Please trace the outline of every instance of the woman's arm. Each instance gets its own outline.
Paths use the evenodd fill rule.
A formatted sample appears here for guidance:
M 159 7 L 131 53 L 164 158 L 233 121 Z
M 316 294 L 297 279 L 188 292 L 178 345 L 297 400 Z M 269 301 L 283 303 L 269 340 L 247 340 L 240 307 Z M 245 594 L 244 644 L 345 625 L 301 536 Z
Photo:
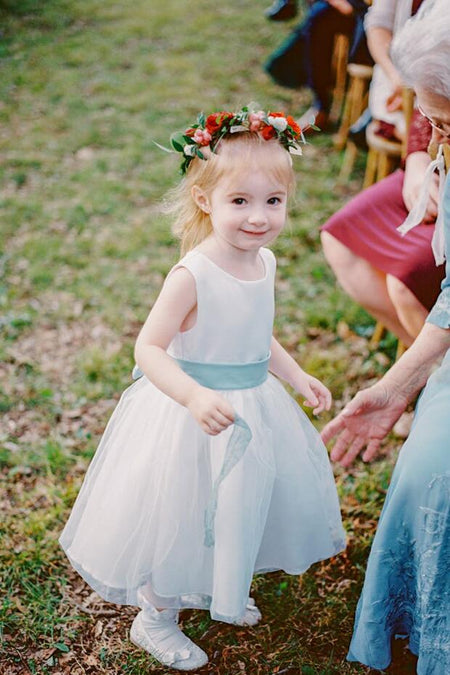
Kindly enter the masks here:
M 313 408 L 314 414 L 330 409 L 332 400 L 330 391 L 317 379 L 307 374 L 285 350 L 274 337 L 272 337 L 271 348 L 271 357 L 269 365 L 270 371 L 288 383 L 299 393 L 306 397 L 304 404 Z
M 402 86 L 402 80 L 390 57 L 390 50 L 393 34 L 389 29 L 382 27 L 374 27 L 367 31 L 367 41 L 369 50 L 373 59 L 384 71 L 392 83 L 394 87 Z
M 200 385 L 183 371 L 172 357 L 167 354 L 166 350 L 173 338 L 196 308 L 196 292 L 195 281 L 187 269 L 180 267 L 167 278 L 162 290 L 139 334 L 135 348 L 135 359 L 139 367 L 156 387 L 180 404 L 188 408 L 203 430 L 212 435 L 219 433 L 234 421 L 234 412 L 226 400 L 216 392 Z
M 406 408 L 425 384 L 434 366 L 450 347 L 450 330 L 445 329 L 431 323 L 426 323 L 412 345 L 390 369 L 378 383 L 358 393 L 337 417 L 325 426 L 322 432 L 322 440 L 326 443 L 337 436 L 331 455 L 332 459 L 338 461 L 345 467 L 349 466 L 364 448 L 363 461 L 370 461 L 375 457 L 382 441 L 389 432 Z

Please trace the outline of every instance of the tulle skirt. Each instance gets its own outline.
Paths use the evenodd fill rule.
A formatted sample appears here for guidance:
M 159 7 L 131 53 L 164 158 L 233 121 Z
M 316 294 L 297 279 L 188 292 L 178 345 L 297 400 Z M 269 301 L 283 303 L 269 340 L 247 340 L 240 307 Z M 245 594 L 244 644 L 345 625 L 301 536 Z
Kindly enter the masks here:
M 302 573 L 314 562 L 334 555 L 346 547 L 333 475 L 325 447 L 308 418 L 275 378 L 270 375 L 264 383 L 254 388 L 220 392 L 252 429 L 252 439 L 243 456 L 220 485 L 214 529 L 215 542 L 212 548 L 204 545 L 204 516 L 211 494 L 213 482 L 219 473 L 233 426 L 215 437 L 205 434 L 186 409 L 161 392 L 144 376 L 125 391 L 108 425 L 61 537 L 60 542 L 75 569 L 105 599 L 116 603 L 137 604 L 137 590 L 146 585 L 162 607 L 209 607 L 212 618 L 232 622 L 244 615 L 253 572 L 281 570 L 294 574 Z

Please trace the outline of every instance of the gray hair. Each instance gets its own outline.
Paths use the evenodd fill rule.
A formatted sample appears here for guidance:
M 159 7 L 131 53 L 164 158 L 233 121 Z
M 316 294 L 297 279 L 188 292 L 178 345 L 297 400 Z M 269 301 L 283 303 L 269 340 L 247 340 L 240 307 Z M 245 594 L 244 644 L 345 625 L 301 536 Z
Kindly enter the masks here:
M 399 71 L 406 85 L 414 88 L 419 87 L 440 95 L 450 100 L 450 0 L 425 0 L 416 16 L 409 20 L 393 39 L 391 50 L 392 59 Z

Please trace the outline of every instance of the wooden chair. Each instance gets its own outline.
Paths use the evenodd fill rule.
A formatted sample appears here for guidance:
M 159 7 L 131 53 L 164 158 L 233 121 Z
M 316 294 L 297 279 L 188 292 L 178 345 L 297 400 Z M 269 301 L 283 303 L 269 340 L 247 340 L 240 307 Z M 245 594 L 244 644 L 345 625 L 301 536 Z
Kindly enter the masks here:
M 407 131 L 409 127 L 413 111 L 414 97 L 412 90 L 405 88 L 403 91 L 403 112 L 405 120 L 405 137 L 402 141 L 390 140 L 384 138 L 376 134 L 377 122 L 375 121 L 370 123 L 366 131 L 366 138 L 369 150 L 368 153 L 363 188 L 367 187 L 389 175 L 406 155 L 407 143 Z
M 369 150 L 368 151 L 365 174 L 363 185 L 363 189 L 381 180 L 391 173 L 398 164 L 402 156 L 402 142 L 384 138 L 376 134 L 377 126 L 377 120 L 370 122 L 366 130 L 366 138 Z
M 346 91 L 348 54 L 349 50 L 349 38 L 343 34 L 338 34 L 335 38 L 333 53 L 333 67 L 335 74 L 335 85 L 333 91 L 332 103 L 330 111 L 330 121 L 335 123 L 339 120 L 341 113 Z
M 340 181 L 345 182 L 349 177 L 355 161 L 357 153 L 357 147 L 355 143 L 349 139 L 349 129 L 358 119 L 367 106 L 368 102 L 368 92 L 373 70 L 372 66 L 367 66 L 359 64 L 351 63 L 347 67 L 347 71 L 349 78 L 349 83 L 347 93 L 345 99 L 344 109 L 339 129 L 333 140 L 336 149 L 341 150 L 345 148 L 344 158 L 339 177 Z

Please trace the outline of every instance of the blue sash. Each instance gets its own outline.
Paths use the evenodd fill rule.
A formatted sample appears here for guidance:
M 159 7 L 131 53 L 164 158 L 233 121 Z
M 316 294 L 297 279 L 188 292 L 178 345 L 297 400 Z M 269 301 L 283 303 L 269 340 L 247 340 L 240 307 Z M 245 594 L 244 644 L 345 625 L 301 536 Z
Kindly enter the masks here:
M 201 385 L 215 390 L 246 389 L 258 386 L 267 379 L 270 356 L 261 361 L 242 364 L 230 363 L 210 363 L 189 361 L 177 359 L 178 366 Z M 205 531 L 204 542 L 205 546 L 210 547 L 214 545 L 214 524 L 218 498 L 218 492 L 220 485 L 236 464 L 243 456 L 252 438 L 252 433 L 247 423 L 239 415 L 235 414 L 233 431 L 228 442 L 221 470 L 213 485 L 212 492 L 205 513 L 204 519 Z M 143 372 L 136 366 L 133 370 L 133 378 L 136 379 L 142 376 Z

